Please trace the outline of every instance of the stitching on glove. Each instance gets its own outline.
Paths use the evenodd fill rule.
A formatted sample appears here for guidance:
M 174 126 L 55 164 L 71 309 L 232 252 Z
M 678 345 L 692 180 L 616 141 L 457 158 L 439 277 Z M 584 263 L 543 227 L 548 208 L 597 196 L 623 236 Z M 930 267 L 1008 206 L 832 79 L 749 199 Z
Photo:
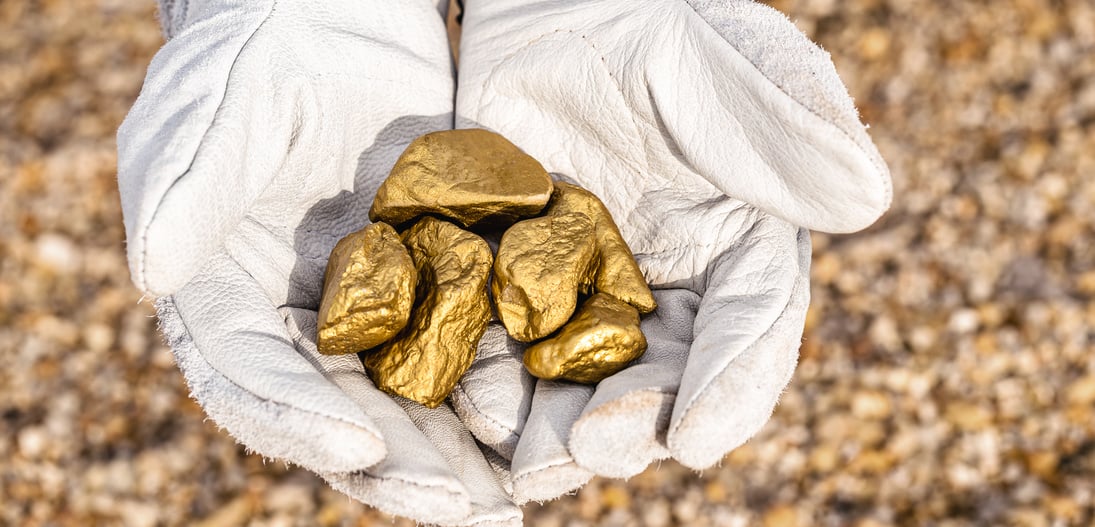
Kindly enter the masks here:
M 237 62 L 244 49 L 246 49 L 257 33 L 261 30 L 274 14 L 279 0 L 272 0 L 269 11 L 244 42 L 237 51 L 227 74 L 225 88 L 212 120 L 207 127 L 200 140 L 189 165 L 183 173 L 178 175 L 171 183 L 160 197 L 153 211 L 152 215 L 142 229 L 141 240 L 143 251 L 140 257 L 139 274 L 141 282 L 140 286 L 145 292 L 149 289 L 146 269 L 148 245 L 147 241 L 150 228 L 154 222 L 165 200 L 179 181 L 191 172 L 195 160 L 201 151 L 210 130 L 217 121 L 217 117 L 221 112 L 225 97 Z
M 395 482 L 419 488 L 432 490 L 436 489 L 440 490 L 449 496 L 449 499 L 455 500 L 460 498 L 461 494 L 453 491 L 442 485 L 434 484 L 422 483 L 397 477 L 387 476 L 378 476 L 370 474 L 363 470 L 362 471 L 343 473 L 352 476 L 356 475 L 368 480 L 379 482 Z
M 483 94 L 487 93 L 486 87 L 495 76 L 499 68 L 509 63 L 516 55 L 540 42 L 549 36 L 559 33 L 569 33 L 577 36 L 588 46 L 592 49 L 600 60 L 605 71 L 608 75 L 620 96 L 626 101 L 626 96 L 620 84 L 608 66 L 604 55 L 587 36 L 568 29 L 557 28 L 539 35 L 531 39 L 525 44 L 508 53 L 492 67 L 485 78 L 477 106 L 476 118 L 483 107 L 482 100 Z M 632 123 L 638 132 L 638 126 L 634 121 L 635 117 L 632 111 Z
M 720 241 L 715 243 L 689 243 L 673 245 L 668 247 L 656 249 L 651 251 L 639 252 L 634 253 L 636 259 L 649 257 L 669 255 L 675 253 L 683 253 L 690 250 L 716 248 L 722 248 L 723 245 Z
M 578 427 L 579 423 L 588 423 L 597 419 L 605 415 L 613 415 L 622 408 L 619 407 L 627 400 L 637 396 L 648 394 L 653 394 L 659 396 L 667 396 L 674 400 L 677 394 L 677 390 L 661 386 L 647 386 L 641 388 L 630 390 L 619 396 L 609 400 L 588 411 L 588 413 L 584 410 L 571 426 L 572 431 Z M 656 431 L 654 435 L 658 435 Z
M 377 487 L 379 482 L 394 482 L 417 488 L 440 492 L 446 495 L 446 500 L 459 501 L 463 498 L 470 500 L 470 496 L 454 491 L 443 485 L 422 483 L 397 477 L 388 477 L 372 475 L 363 470 L 352 472 L 337 472 L 317 473 L 334 489 L 350 497 L 387 512 L 387 507 L 382 507 L 370 502 L 367 498 L 353 488 L 362 485 Z M 357 477 L 365 481 L 356 481 Z M 423 525 L 417 522 L 416 525 Z
M 723 36 L 688 2 L 681 0 L 701 22 L 722 39 L 727 45 L 731 49 L 747 63 L 753 66 L 754 70 L 771 85 L 785 95 L 797 105 L 824 122 L 839 130 L 841 134 L 855 145 L 857 149 L 865 155 L 873 166 L 881 173 L 887 173 L 888 169 L 884 166 L 879 165 L 878 160 L 863 149 L 855 139 L 847 132 L 829 121 L 808 107 L 799 102 L 780 86 L 767 77 L 760 69 Z M 886 202 L 892 202 L 892 181 L 888 178 L 881 178 L 885 188 Z
M 504 522 L 508 520 L 517 520 L 522 519 L 520 515 L 511 514 L 497 519 L 486 519 L 478 520 L 472 523 L 464 524 L 465 527 L 473 527 L 483 525 L 492 525 L 490 526 L 498 525 L 499 520 L 500 521 Z
M 510 61 L 514 56 L 542 40 L 548 36 L 563 31 L 562 29 L 555 29 L 555 30 L 543 33 L 529 40 L 526 44 L 519 47 L 507 54 L 495 64 L 484 78 L 483 85 L 484 90 L 481 90 L 479 103 L 477 106 L 477 111 L 482 109 L 482 98 L 486 91 L 486 86 L 494 77 L 498 69 L 504 64 Z
M 675 422 L 671 422 L 666 437 L 668 443 L 668 438 L 677 434 L 682 422 L 687 419 L 691 410 L 700 400 L 704 399 L 706 394 L 718 380 L 733 364 L 735 360 L 730 360 L 700 391 L 697 395 L 688 402 L 680 418 Z M 786 316 L 796 294 L 801 288 L 803 283 L 802 276 L 802 269 L 800 268 L 799 275 L 796 279 L 785 305 L 778 316 L 774 319 L 765 332 L 737 354 L 734 359 L 752 351 L 760 341 L 761 342 L 771 335 L 773 329 L 782 318 Z M 807 229 L 799 228 L 800 233 Z M 805 280 L 807 288 L 810 281 Z M 750 437 L 757 432 L 753 431 Z
M 568 461 L 562 461 L 556 462 L 529 472 L 524 473 L 516 477 L 512 481 L 515 486 L 517 482 L 554 468 L 572 465 L 576 468 L 581 468 L 572 459 Z
M 478 415 L 484 418 L 492 424 L 495 425 L 495 428 L 506 433 L 508 439 L 511 437 L 520 437 L 516 430 L 503 424 L 488 414 L 480 410 L 473 398 L 469 396 L 463 388 L 457 385 L 456 390 L 460 391 L 463 395 L 462 395 L 467 401 L 467 405 Z
M 728 238 L 740 241 L 748 236 L 757 226 L 758 221 L 757 216 L 779 219 L 758 209 L 747 203 L 738 201 L 739 206 L 721 216 L 722 225 L 718 230 L 718 235 L 715 242 L 707 243 L 688 242 L 668 244 L 664 243 L 665 237 L 655 236 L 643 241 L 643 245 L 648 246 L 658 245 L 648 250 L 632 252 L 636 259 L 663 256 L 684 253 L 690 250 L 709 249 L 718 249 L 722 251 L 727 251 L 735 247 L 738 243 L 729 243 Z M 733 236 L 727 236 L 723 234 L 726 229 L 726 224 L 731 214 L 744 209 L 753 217 L 752 221 L 740 221 L 740 227 Z M 689 237 L 673 236 L 674 239 L 681 238 L 687 239 Z
M 568 33 L 576 35 L 584 41 L 589 47 L 595 51 L 603 66 L 620 94 L 624 95 L 622 88 L 618 81 L 608 67 L 605 57 L 586 35 L 567 29 L 558 28 L 551 31 L 545 32 L 531 39 L 525 44 L 519 47 L 507 54 L 494 65 L 485 77 L 484 86 L 496 75 L 498 69 L 510 61 L 519 53 L 533 46 L 543 40 L 547 37 L 559 33 Z

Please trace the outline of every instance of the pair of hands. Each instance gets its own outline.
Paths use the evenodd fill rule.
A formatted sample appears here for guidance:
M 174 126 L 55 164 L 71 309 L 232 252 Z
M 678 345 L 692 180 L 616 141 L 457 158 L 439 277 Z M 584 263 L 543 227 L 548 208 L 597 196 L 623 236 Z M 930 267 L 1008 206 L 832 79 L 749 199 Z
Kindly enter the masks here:
M 628 478 L 658 459 L 672 458 L 698 470 L 709 466 L 754 434 L 769 417 L 794 368 L 809 296 L 810 229 L 845 233 L 867 227 L 891 201 L 889 177 L 829 59 L 779 13 L 749 0 L 595 1 L 467 0 L 457 86 L 441 12 L 431 1 L 295 0 L 165 0 L 161 8 L 169 40 L 150 65 L 142 93 L 119 131 L 119 177 L 131 272 L 140 289 L 156 296 L 161 325 L 195 398 L 217 423 L 253 451 L 307 467 L 356 499 L 421 522 L 457 525 L 520 524 L 519 502 L 550 499 L 579 487 L 595 474 Z M 377 391 L 354 356 L 322 356 L 315 351 L 316 314 L 327 255 L 339 238 L 365 225 L 374 192 L 406 145 L 420 134 L 455 126 L 495 129 L 540 161 L 551 172 L 583 185 L 605 201 L 653 288 L 660 308 L 642 321 L 650 348 L 639 361 L 595 387 L 535 380 L 521 366 L 522 347 L 493 322 L 479 346 L 478 357 L 447 404 L 433 410 Z

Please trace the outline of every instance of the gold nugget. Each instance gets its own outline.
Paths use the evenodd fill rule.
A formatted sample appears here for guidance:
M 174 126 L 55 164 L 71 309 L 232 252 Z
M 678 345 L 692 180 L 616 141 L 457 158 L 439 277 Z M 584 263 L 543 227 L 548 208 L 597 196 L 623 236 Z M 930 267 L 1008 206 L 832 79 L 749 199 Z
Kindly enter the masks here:
M 593 282 L 596 249 L 593 223 L 586 215 L 579 213 L 562 213 L 518 222 L 505 232 L 500 242 L 494 267 L 492 291 L 499 317 L 510 335 L 519 341 L 528 342 L 547 336 L 566 323 L 574 311 L 579 293 L 589 293 Z
M 541 211 L 551 196 L 552 182 L 542 165 L 500 135 L 480 128 L 429 133 L 414 140 L 400 156 L 388 177 L 379 188 L 369 214 L 373 221 L 382 220 L 397 226 L 423 215 L 438 215 L 450 218 L 466 227 L 479 226 L 503 226 L 511 224 L 519 218 L 533 216 Z
M 643 274 L 639 268 L 629 247 L 620 233 L 610 213 L 597 196 L 587 190 L 575 185 L 563 182 L 556 182 L 554 192 L 545 214 L 550 215 L 577 212 L 585 214 L 594 221 L 599 257 L 594 283 L 594 289 L 599 292 L 607 293 L 634 306 L 641 313 L 651 313 L 656 307 L 656 303 Z
M 589 298 L 570 321 L 553 337 L 530 346 L 524 354 L 524 366 L 534 376 L 544 379 L 563 379 L 581 383 L 595 383 L 621 370 L 630 362 L 643 354 L 648 346 L 640 327 L 639 314 L 634 307 L 609 295 L 598 293 Z
M 413 305 L 417 274 L 410 256 L 393 227 L 383 223 L 374 223 L 341 239 L 332 251 L 325 272 L 324 286 L 318 316 L 317 348 L 322 354 L 354 353 L 374 347 L 391 338 L 406 326 Z
M 437 406 L 446 398 L 473 360 L 478 342 L 484 333 L 490 318 L 490 306 L 486 287 L 492 264 L 491 250 L 483 239 L 448 222 L 426 216 L 403 234 L 402 238 L 418 273 L 417 303 L 407 327 L 392 340 L 363 357 L 364 364 L 376 386 L 386 392 L 413 400 L 432 408 Z

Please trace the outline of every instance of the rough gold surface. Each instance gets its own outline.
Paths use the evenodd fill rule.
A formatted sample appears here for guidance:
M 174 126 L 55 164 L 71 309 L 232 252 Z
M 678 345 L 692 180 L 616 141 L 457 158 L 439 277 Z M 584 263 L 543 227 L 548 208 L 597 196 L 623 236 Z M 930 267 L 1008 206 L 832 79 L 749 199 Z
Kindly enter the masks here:
M 386 223 L 374 223 L 341 239 L 333 249 L 325 271 L 324 287 L 318 317 L 317 347 L 320 352 L 326 354 L 354 353 L 374 347 L 393 337 L 406 326 L 413 306 L 417 274 L 413 263 L 397 232 Z
M 593 221 L 582 213 L 564 213 L 521 221 L 506 231 L 501 239 L 494 267 L 492 291 L 499 317 L 512 337 L 523 342 L 529 342 L 547 336 L 566 323 L 575 309 L 579 292 L 588 293 L 592 287 L 596 252 Z
M 480 129 L 466 129 L 430 133 L 415 139 L 398 159 L 389 176 L 379 188 L 370 213 L 372 221 L 383 220 L 396 226 L 423 215 L 442 215 L 468 227 L 479 225 L 502 226 L 511 224 L 519 218 L 533 216 L 543 209 L 552 194 L 552 182 L 542 165 L 499 134 Z
M 402 238 L 418 273 L 417 303 L 407 327 L 392 340 L 364 356 L 363 362 L 376 386 L 389 393 L 417 401 L 431 408 L 439 405 L 447 396 L 471 363 L 478 343 L 490 319 L 490 306 L 486 287 L 492 263 L 490 248 L 483 239 L 448 222 L 427 216 L 403 233 Z
M 634 306 L 643 314 L 652 312 L 657 306 L 646 280 L 638 266 L 630 249 L 620 233 L 610 213 L 597 196 L 581 187 L 564 182 L 556 182 L 554 192 L 545 214 L 550 215 L 574 212 L 583 213 L 594 221 L 599 258 L 595 279 L 595 290 L 609 294 Z
M 595 383 L 617 372 L 645 352 L 647 345 L 646 339 L 640 329 L 639 314 L 636 308 L 609 295 L 598 293 L 588 299 L 569 322 L 553 337 L 530 346 L 524 354 L 524 363 L 530 374 L 543 379 L 562 379 L 583 383 Z

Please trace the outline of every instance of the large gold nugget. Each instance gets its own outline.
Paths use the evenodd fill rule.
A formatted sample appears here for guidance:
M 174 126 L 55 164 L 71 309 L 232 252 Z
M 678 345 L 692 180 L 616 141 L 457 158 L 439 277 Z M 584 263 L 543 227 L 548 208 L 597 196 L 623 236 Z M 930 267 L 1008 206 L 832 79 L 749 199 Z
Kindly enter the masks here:
M 317 348 L 322 354 L 354 353 L 374 347 L 393 337 L 406 326 L 413 306 L 417 274 L 410 256 L 393 227 L 383 223 L 374 223 L 341 239 L 332 251 L 326 267 L 324 285 L 318 316 Z
M 483 239 L 448 222 L 428 217 L 419 221 L 402 235 L 404 245 L 408 248 L 419 277 L 418 299 L 409 324 L 396 338 L 364 356 L 363 362 L 376 386 L 386 392 L 413 400 L 432 408 L 438 406 L 450 393 L 459 379 L 472 363 L 477 345 L 490 319 L 490 305 L 486 287 L 492 264 L 492 256 L 488 245 Z
M 579 292 L 588 293 L 592 287 L 596 252 L 593 223 L 586 215 L 579 213 L 566 213 L 521 221 L 509 228 L 501 239 L 494 268 L 492 291 L 499 317 L 510 335 L 518 341 L 529 342 L 547 336 L 566 323 L 575 309 Z
M 623 369 L 628 363 L 642 355 L 646 350 L 647 342 L 640 328 L 639 313 L 634 307 L 606 294 L 598 293 L 589 298 L 570 321 L 553 337 L 530 346 L 525 352 L 524 361 L 527 370 L 534 376 L 544 379 L 563 379 L 581 383 L 595 383 Z
M 595 291 L 607 293 L 634 306 L 643 314 L 652 312 L 657 306 L 646 280 L 638 266 L 630 249 L 620 233 L 610 213 L 597 196 L 581 187 L 563 182 L 556 182 L 554 192 L 546 213 L 548 215 L 576 212 L 585 214 L 594 221 L 599 257 L 599 263 L 595 279 Z
M 388 177 L 379 188 L 369 214 L 373 221 L 382 220 L 397 226 L 423 215 L 438 215 L 450 218 L 467 227 L 479 225 L 502 226 L 511 224 L 518 219 L 535 215 L 543 209 L 552 193 L 552 181 L 541 164 L 500 135 L 480 128 L 429 133 L 414 140 L 400 156 Z

